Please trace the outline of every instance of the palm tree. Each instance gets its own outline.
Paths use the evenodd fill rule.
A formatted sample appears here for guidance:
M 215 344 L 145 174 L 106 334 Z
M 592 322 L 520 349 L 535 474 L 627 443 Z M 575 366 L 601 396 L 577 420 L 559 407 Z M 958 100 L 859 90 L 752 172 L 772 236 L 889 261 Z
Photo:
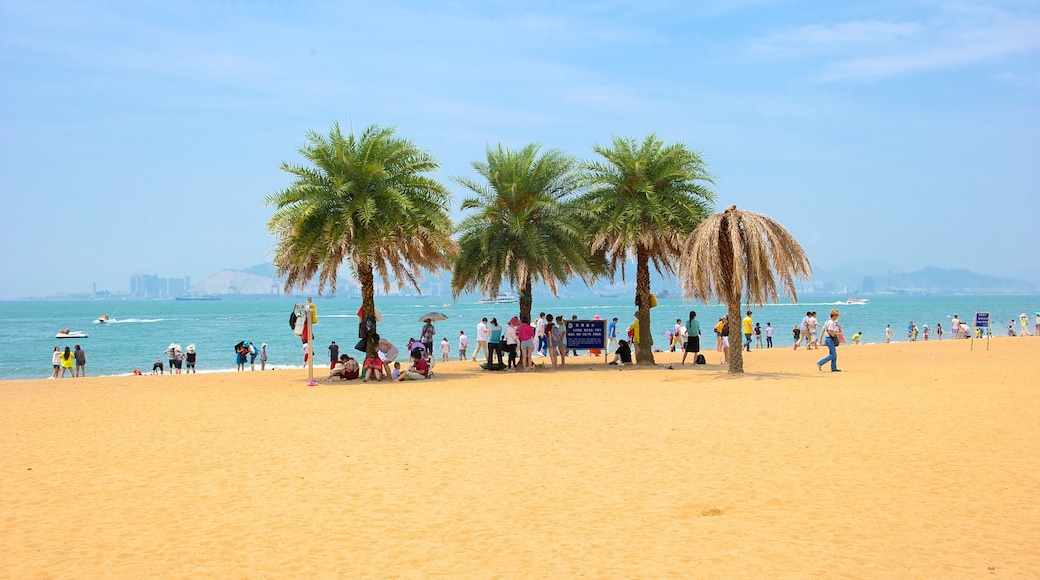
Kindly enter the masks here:
M 577 201 L 584 212 L 592 251 L 606 253 L 611 276 L 620 268 L 623 281 L 625 276 L 625 263 L 632 256 L 636 262 L 636 299 L 639 328 L 637 364 L 654 364 L 650 318 L 651 299 L 650 264 L 660 273 L 673 273 L 673 260 L 679 257 L 679 242 L 710 213 L 716 196 L 708 184 L 714 184 L 713 178 L 701 156 L 680 143 L 666 145 L 652 133 L 639 144 L 633 139 L 614 137 L 610 147 L 598 146 L 593 148 L 604 160 L 588 164 L 589 191 Z
M 496 296 L 503 280 L 519 291 L 520 316 L 530 321 L 533 283 L 541 280 L 556 295 L 558 284 L 565 283 L 573 276 L 590 276 L 595 263 L 584 240 L 574 207 L 568 201 L 578 189 L 579 176 L 577 162 L 559 150 L 553 149 L 540 154 L 540 145 L 532 143 L 515 152 L 501 146 L 486 149 L 486 161 L 471 164 L 483 180 L 477 181 L 459 177 L 454 180 L 476 194 L 463 200 L 461 210 L 476 210 L 459 222 L 459 255 L 453 266 L 452 288 L 455 299 L 464 291 L 480 290 L 485 295 Z
M 435 159 L 408 140 L 396 137 L 394 129 L 370 125 L 358 138 L 352 133 L 345 137 L 336 123 L 327 137 L 311 130 L 307 135 L 308 144 L 299 149 L 308 164 L 281 163 L 280 169 L 294 178 L 288 187 L 264 199 L 266 205 L 277 207 L 267 226 L 278 239 L 273 259 L 279 276 L 285 276 L 285 289 L 302 288 L 317 275 L 319 297 L 328 285 L 335 294 L 339 268 L 346 260 L 361 287 L 364 312 L 374 314 L 374 274 L 381 276 L 385 293 L 390 291 L 392 278 L 400 289 L 410 283 L 418 292 L 423 270 L 447 269 L 457 251 L 448 210 L 451 195 L 443 185 L 425 175 L 439 168 Z M 366 352 L 373 355 L 375 344 L 369 339 Z
M 802 248 L 784 227 L 768 216 L 744 210 L 738 210 L 734 205 L 704 221 L 686 240 L 679 266 L 679 277 L 684 297 L 706 302 L 716 297 L 727 304 L 731 346 L 729 364 L 729 373 L 743 373 L 742 349 L 740 347 L 742 293 L 746 292 L 747 304 L 760 305 L 778 300 L 781 292 L 797 301 L 795 279 L 809 277 L 812 273 L 811 265 Z

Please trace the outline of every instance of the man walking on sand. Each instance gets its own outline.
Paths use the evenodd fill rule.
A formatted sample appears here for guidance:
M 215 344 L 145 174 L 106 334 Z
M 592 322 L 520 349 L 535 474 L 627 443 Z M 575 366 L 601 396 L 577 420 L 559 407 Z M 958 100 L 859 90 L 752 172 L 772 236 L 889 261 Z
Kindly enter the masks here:
M 485 358 L 488 357 L 487 343 L 488 335 L 487 326 L 488 320 L 485 316 L 476 328 L 476 335 L 477 345 L 472 360 L 476 361 L 478 356 L 483 353 Z

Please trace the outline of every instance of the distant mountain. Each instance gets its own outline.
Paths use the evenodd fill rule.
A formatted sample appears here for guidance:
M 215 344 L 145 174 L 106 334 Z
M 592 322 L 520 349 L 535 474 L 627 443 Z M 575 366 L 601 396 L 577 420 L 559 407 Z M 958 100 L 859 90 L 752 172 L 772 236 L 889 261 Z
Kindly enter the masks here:
M 917 271 L 905 274 L 905 283 L 910 289 L 941 293 L 988 294 L 998 293 L 1027 294 L 1040 292 L 1040 285 L 1018 279 L 1004 278 L 982 275 L 962 269 L 949 270 L 933 267 L 928 267 Z
M 190 292 L 201 295 L 268 294 L 280 294 L 281 286 L 274 278 L 235 270 L 223 270 L 192 286 Z
M 241 270 L 241 272 L 265 277 L 273 279 L 277 278 L 275 266 L 271 263 L 261 263 Z

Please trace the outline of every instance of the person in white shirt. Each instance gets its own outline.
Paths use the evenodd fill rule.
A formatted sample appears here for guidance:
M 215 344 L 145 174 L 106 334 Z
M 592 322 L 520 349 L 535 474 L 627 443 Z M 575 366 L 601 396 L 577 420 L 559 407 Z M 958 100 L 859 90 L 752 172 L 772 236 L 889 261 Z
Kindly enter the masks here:
M 489 355 L 487 347 L 488 334 L 487 327 L 488 320 L 485 316 L 477 326 L 476 333 L 477 346 L 474 353 L 472 360 L 477 361 L 477 356 L 483 353 L 486 359 Z
M 467 336 L 460 329 L 459 335 L 458 352 L 459 360 L 462 361 L 466 360 L 466 353 L 468 346 L 469 341 Z
M 842 372 L 837 367 L 837 352 L 836 348 L 840 341 L 840 336 L 843 330 L 838 322 L 839 311 L 835 309 L 830 312 L 830 317 L 822 327 L 821 335 L 823 339 L 823 343 L 828 349 L 829 355 L 817 362 L 818 370 L 822 371 L 823 365 L 830 361 L 830 368 L 831 372 Z
M 955 338 L 960 338 L 960 331 L 961 321 L 958 319 L 957 314 L 954 314 L 951 323 L 952 336 Z
M 541 312 L 538 319 L 535 324 L 535 340 L 536 338 L 535 353 L 536 356 L 546 356 L 547 340 L 545 329 L 546 325 L 545 313 Z
M 807 311 L 806 314 L 798 325 L 799 335 L 794 345 L 794 350 L 797 350 L 800 343 L 804 340 L 807 348 L 809 347 L 809 328 L 810 318 L 812 313 Z

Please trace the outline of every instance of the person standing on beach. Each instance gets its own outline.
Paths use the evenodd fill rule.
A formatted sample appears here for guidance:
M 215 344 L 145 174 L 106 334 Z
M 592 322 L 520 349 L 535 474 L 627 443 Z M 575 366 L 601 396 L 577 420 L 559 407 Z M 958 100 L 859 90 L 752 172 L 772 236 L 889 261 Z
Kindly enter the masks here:
M 762 331 L 760 323 L 755 323 L 754 332 L 755 338 L 756 348 L 763 348 Z
M 487 328 L 488 319 L 485 316 L 476 328 L 476 335 L 477 345 L 472 360 L 476 361 L 478 356 L 482 353 L 486 357 L 488 357 L 487 342 L 488 335 Z
M 67 370 L 71 378 L 75 378 L 74 371 L 75 358 L 70 348 L 66 346 L 63 353 L 60 358 L 61 370 L 61 378 L 64 378 Z
M 1020 316 L 1021 336 L 1031 336 L 1031 334 L 1028 330 L 1028 317 L 1024 312 Z
M 943 332 L 942 326 L 941 323 L 937 323 L 936 326 L 936 332 L 937 340 L 942 340 Z
M 58 378 L 59 370 L 61 366 L 61 358 L 62 354 L 59 347 L 55 345 L 52 355 L 52 367 L 53 365 L 52 378 Z
M 745 339 L 744 348 L 747 352 L 751 352 L 751 348 L 753 332 L 753 324 L 752 313 L 749 309 L 742 321 L 742 329 Z
M 1036 315 L 1034 329 L 1034 336 L 1040 336 L 1040 312 L 1036 312 Z
M 74 356 L 76 361 L 75 368 L 75 377 L 86 377 L 85 365 L 87 360 L 87 355 L 78 343 L 74 348 Z
M 510 319 L 505 328 L 505 343 L 506 353 L 508 357 L 507 364 L 507 368 L 513 370 L 517 367 L 519 342 L 518 333 L 520 322 L 518 318 L 515 316 Z
M 611 348 L 616 348 L 618 344 L 617 333 L 617 326 L 618 318 L 614 317 L 608 325 L 608 350 Z
M 541 312 L 538 319 L 535 324 L 535 339 L 538 343 L 534 346 L 538 356 L 546 356 L 546 352 L 548 345 L 548 339 L 546 329 L 547 322 L 546 319 L 546 313 Z M 551 325 L 551 320 L 549 322 Z
M 468 346 L 468 338 L 461 329 L 459 333 L 458 352 L 458 360 L 462 361 L 466 360 L 466 353 Z
M 528 317 L 526 315 L 521 319 L 521 323 L 517 330 L 517 337 L 519 341 L 521 356 L 520 365 L 526 373 L 532 370 L 532 356 L 534 348 L 535 332 L 535 328 L 530 325 Z
M 682 359 L 681 364 L 685 364 L 686 357 L 689 353 L 693 353 L 694 362 L 696 362 L 700 349 L 700 342 L 701 330 L 699 321 L 696 318 L 696 312 L 691 310 L 686 325 L 687 333 L 687 337 Z
M 332 341 L 328 349 L 328 354 L 330 358 L 330 370 L 334 368 L 339 362 L 339 358 L 340 350 L 338 346 L 335 341 Z
M 559 365 L 560 367 L 564 366 L 567 353 L 566 328 L 564 321 L 562 316 L 557 316 L 555 325 L 553 328 L 552 339 L 552 344 L 556 346 L 559 356 Z
M 577 350 L 572 349 L 570 352 L 571 356 L 577 357 L 579 355 L 578 354 Z M 578 320 L 578 316 L 576 315 L 572 315 L 571 321 L 576 321 Z M 566 326 L 563 327 L 566 329 Z
M 497 353 L 498 364 L 503 365 L 501 345 L 502 333 L 502 329 L 497 322 L 497 318 L 493 317 L 486 327 L 487 339 L 487 365 L 491 365 Z
M 808 340 L 807 349 L 816 349 L 819 347 L 820 341 L 818 330 L 820 326 L 817 319 L 817 313 L 812 310 L 808 323 L 808 329 L 809 335 Z
M 724 365 L 728 364 L 730 345 L 729 332 L 730 330 L 728 317 L 724 317 L 722 320 L 722 327 L 720 331 L 721 335 L 722 344 L 723 360 L 721 364 Z
M 822 333 L 824 345 L 828 348 L 829 355 L 817 362 L 818 370 L 822 371 L 822 368 L 825 363 L 830 362 L 830 368 L 831 372 L 841 372 L 837 367 L 837 353 L 836 348 L 839 343 L 842 332 L 842 328 L 838 322 L 839 312 L 836 308 L 830 312 L 830 319 L 824 323 Z
M 795 340 L 794 349 L 795 351 L 804 339 L 807 350 L 809 347 L 809 326 L 811 314 L 808 310 L 800 323 L 796 326 L 794 335 Z
M 189 344 L 187 348 L 186 358 L 185 356 L 186 365 L 185 374 L 191 373 L 196 374 L 195 367 L 196 369 L 196 362 L 197 358 L 194 344 Z
M 891 343 L 892 338 L 894 333 L 891 329 L 890 325 L 886 325 L 886 343 Z
M 431 319 L 427 319 L 421 330 L 421 340 L 426 348 L 426 352 L 431 355 L 433 354 L 434 350 L 433 350 L 435 334 L 435 329 Z
M 450 344 L 446 336 L 442 338 L 441 349 L 440 347 L 443 362 L 448 362 L 450 355 Z
M 960 330 L 961 323 L 956 313 L 955 313 L 951 322 L 951 329 L 953 338 L 955 339 L 960 337 Z
M 267 350 L 267 343 L 262 343 L 260 351 L 261 371 L 265 370 L 266 362 L 268 359 Z
M 772 327 L 770 322 L 767 322 L 767 326 L 765 330 L 766 344 L 766 348 L 772 348 L 773 345 L 772 340 L 774 332 L 774 328 Z

